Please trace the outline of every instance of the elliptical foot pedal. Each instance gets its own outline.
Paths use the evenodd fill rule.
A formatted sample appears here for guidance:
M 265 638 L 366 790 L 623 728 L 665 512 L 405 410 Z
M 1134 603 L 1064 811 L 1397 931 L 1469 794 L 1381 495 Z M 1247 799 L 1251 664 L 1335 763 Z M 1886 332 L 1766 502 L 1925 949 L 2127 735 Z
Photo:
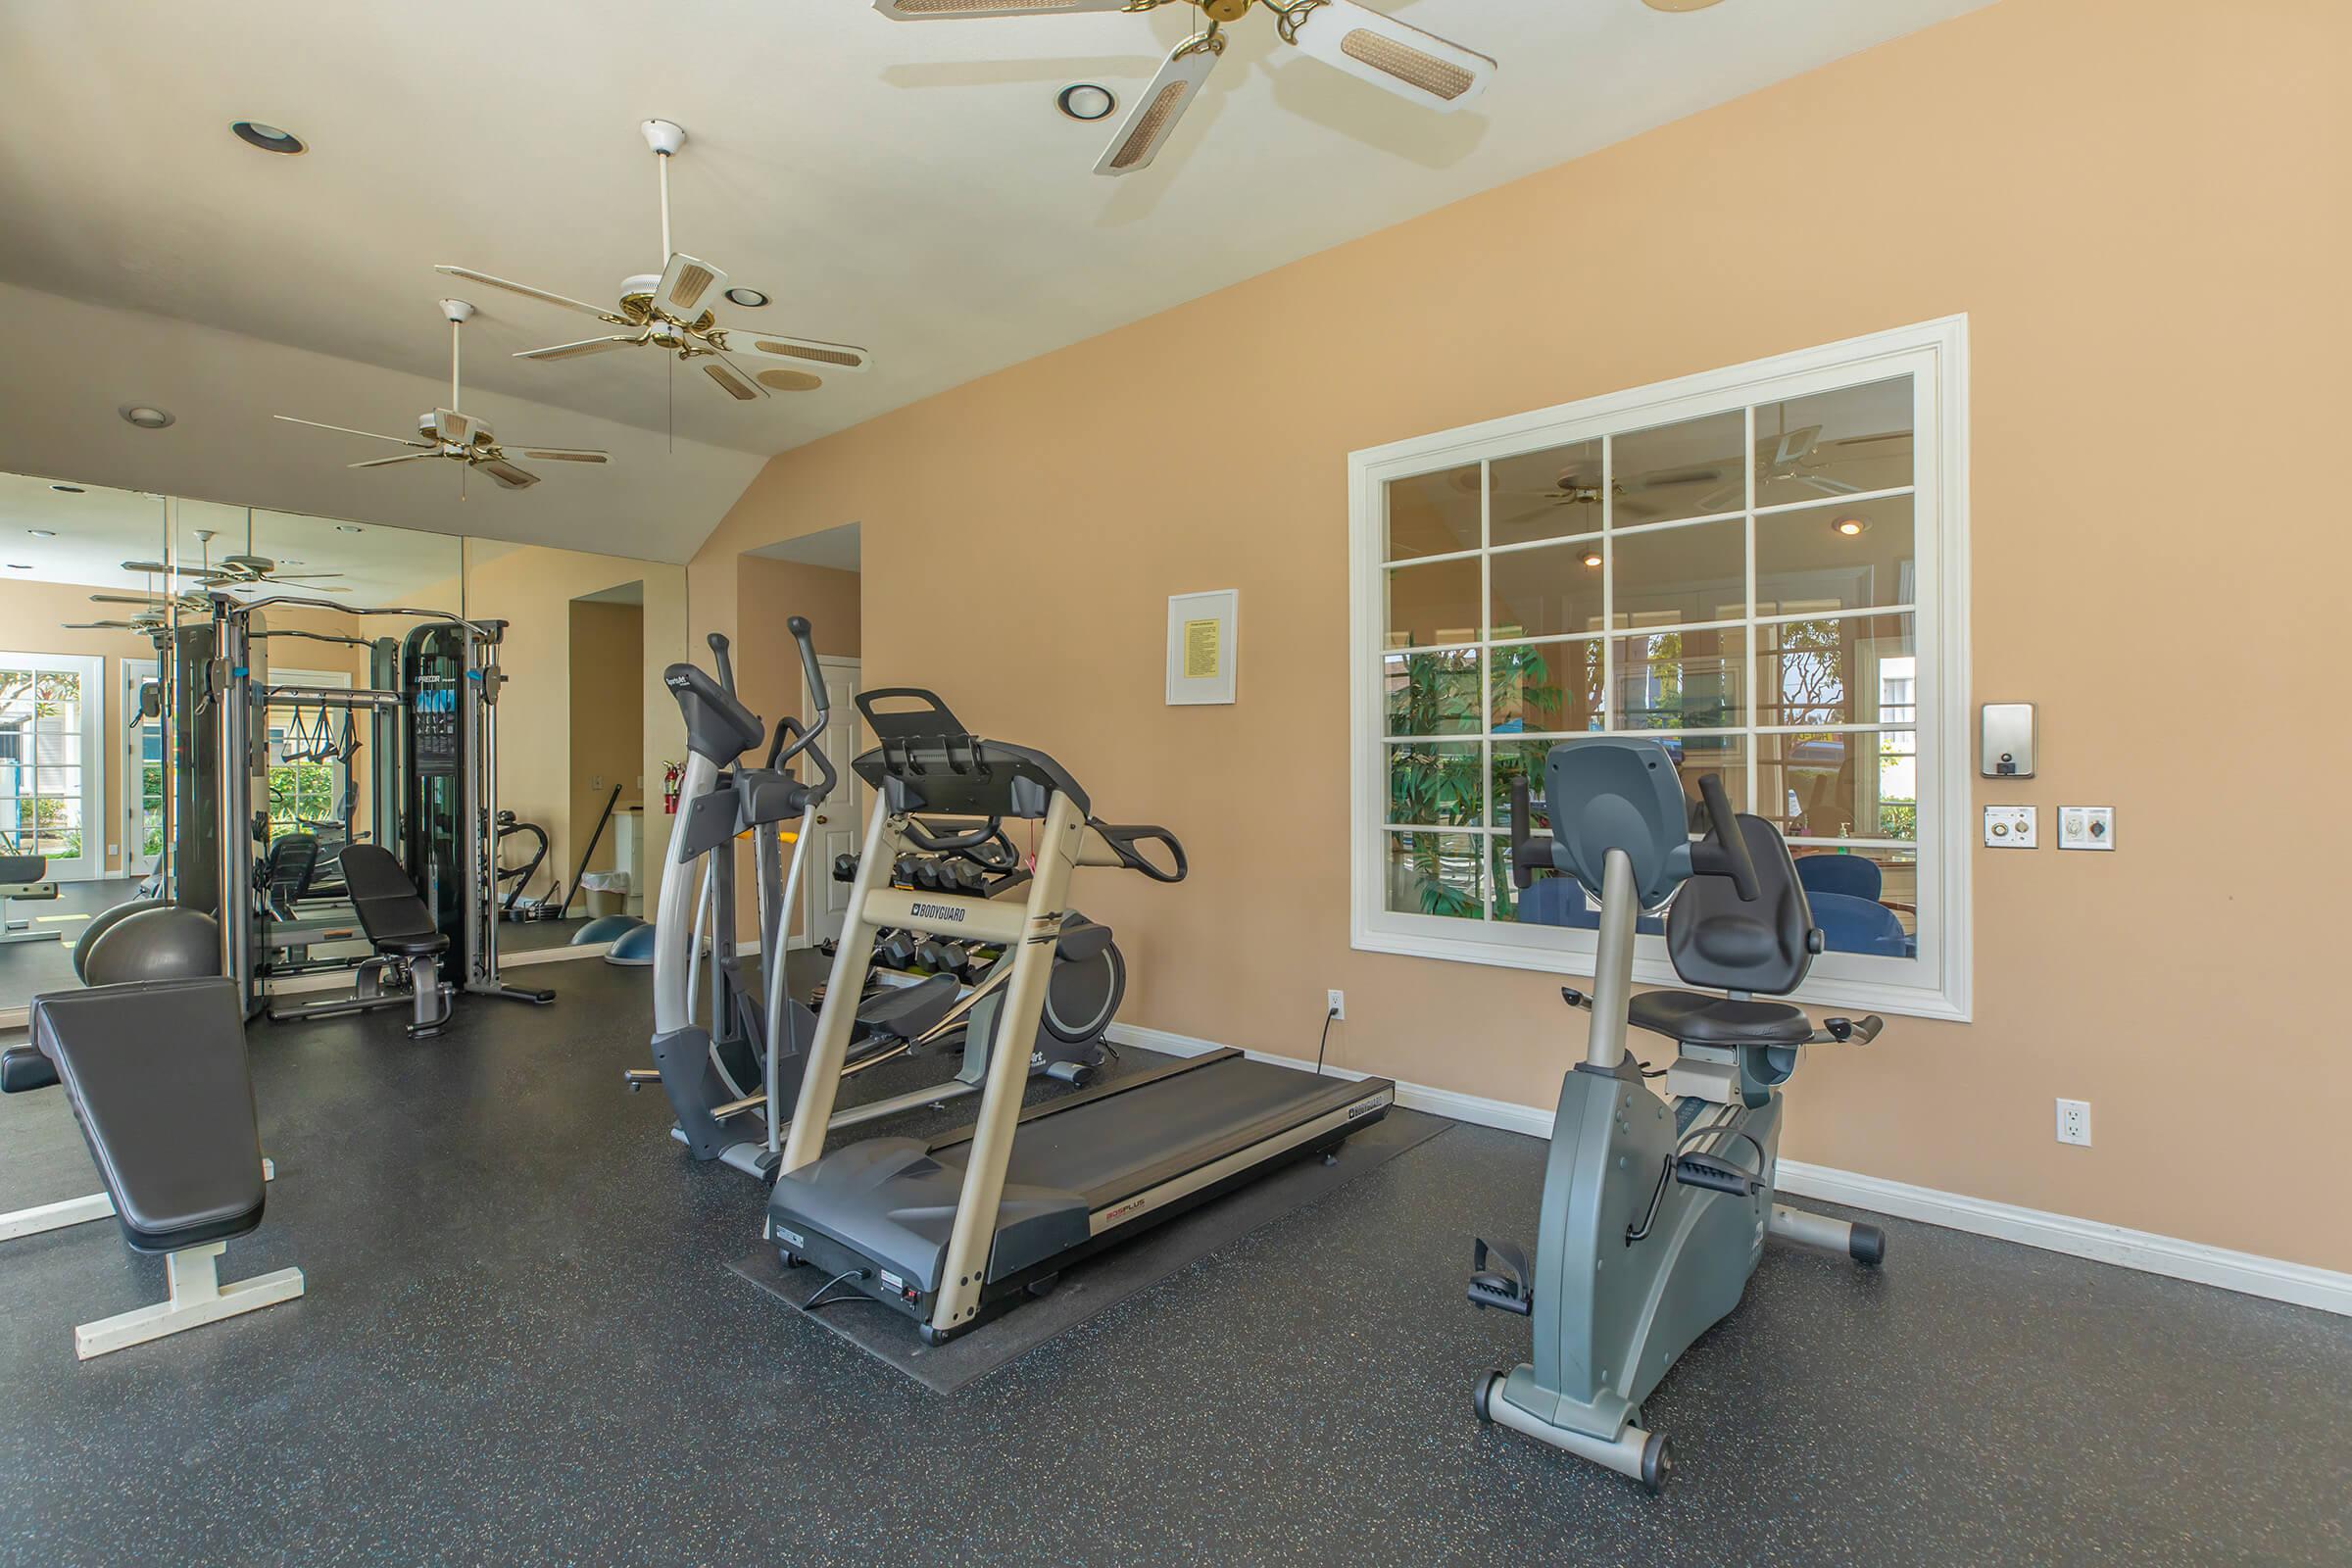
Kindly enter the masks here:
M 1471 1304 L 1482 1309 L 1492 1307 L 1524 1316 L 1532 1315 L 1533 1298 L 1532 1278 L 1525 1250 L 1514 1243 L 1492 1244 L 1481 1238 L 1474 1242 L 1473 1271 L 1465 1294 Z

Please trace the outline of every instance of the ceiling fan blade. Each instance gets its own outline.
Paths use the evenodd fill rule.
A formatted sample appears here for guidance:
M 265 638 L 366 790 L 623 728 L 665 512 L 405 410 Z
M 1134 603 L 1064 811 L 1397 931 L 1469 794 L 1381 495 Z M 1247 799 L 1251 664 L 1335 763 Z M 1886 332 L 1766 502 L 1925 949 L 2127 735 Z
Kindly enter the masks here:
M 1841 497 L 1862 493 L 1862 487 L 1826 475 L 1800 472 L 1789 476 L 1796 482 L 1807 486 L 1827 496 Z
M 727 274 L 710 264 L 681 253 L 670 256 L 654 292 L 653 304 L 656 309 L 680 321 L 692 322 L 710 309 L 726 285 Z
M 436 265 L 436 271 L 500 288 L 549 304 L 575 311 L 617 324 L 627 324 L 627 318 L 604 308 L 566 296 L 461 267 Z
M 1214 67 L 1222 51 L 1222 38 L 1215 35 L 1188 40 L 1169 56 L 1145 91 L 1138 96 L 1095 167 L 1096 174 L 1118 176 L 1138 172 L 1150 166 Z
M 351 464 L 346 466 L 354 469 L 379 466 L 434 458 L 439 455 L 437 451 L 429 450 Z
M 806 370 L 775 367 L 760 370 L 755 378 L 762 385 L 774 391 L 791 392 L 803 392 L 818 390 L 824 384 L 821 377 Z
M 1304 52 L 1357 77 L 1433 108 L 1457 110 L 1478 97 L 1498 68 L 1494 60 L 1348 0 L 1326 0 L 1283 26 L 1283 34 Z
M 488 459 L 478 465 L 504 487 L 511 489 L 522 489 L 539 482 L 539 476 L 516 466 L 503 459 Z
M 535 350 L 518 352 L 513 357 L 538 361 L 550 361 L 569 359 L 608 351 L 642 341 L 637 334 L 620 334 L 608 337 L 571 342 Z
M 1744 499 L 1744 488 L 1741 483 L 1736 482 L 1720 487 L 1698 498 L 1696 505 L 1698 514 L 1702 514 L 1730 509 L 1739 505 Z
M 169 607 L 171 600 L 158 596 L 140 596 L 101 593 L 93 593 L 88 596 L 90 602 L 104 604 L 137 605 L 145 609 L 159 611 Z
M 600 464 L 608 463 L 610 459 L 608 452 L 591 449 L 571 449 L 545 447 L 517 447 L 514 449 L 522 457 L 536 460 Z
M 273 418 L 306 426 L 380 440 L 389 441 L 408 446 L 413 446 L 420 444 L 409 437 L 385 435 L 281 415 L 272 415 Z
M 869 368 L 870 356 L 867 351 L 854 346 L 738 329 L 727 333 L 721 346 L 731 352 L 749 351 L 801 362 L 832 371 L 863 371 Z
M 267 580 L 280 583 L 293 582 L 309 582 L 341 577 L 346 573 L 328 571 L 330 572 L 310 572 L 274 573 Z
M 100 629 L 138 631 L 149 629 L 137 622 L 122 620 L 99 620 L 90 622 L 74 623 L 61 623 L 62 629 L 82 630 L 93 630 Z
M 1010 16 L 1117 11 L 1128 9 L 1132 0 L 874 0 L 874 9 L 890 19 L 907 21 L 952 20 Z
M 766 398 L 769 394 L 721 354 L 698 358 L 693 362 L 724 391 L 738 401 L 749 402 Z

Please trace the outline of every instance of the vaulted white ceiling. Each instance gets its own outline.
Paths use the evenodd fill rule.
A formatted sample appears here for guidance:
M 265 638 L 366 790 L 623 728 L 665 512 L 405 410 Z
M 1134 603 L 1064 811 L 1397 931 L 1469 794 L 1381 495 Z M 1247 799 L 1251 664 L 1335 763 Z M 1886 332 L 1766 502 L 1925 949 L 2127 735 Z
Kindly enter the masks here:
M 36 336 L 57 296 L 102 308 L 104 346 L 82 351 L 61 321 L 46 348 L 0 366 L 0 466 L 300 511 L 683 560 L 770 454 L 1972 8 L 1984 0 L 1736 0 L 1679 17 L 1628 0 L 1398 0 L 1397 15 L 1499 59 L 1494 86 L 1465 113 L 1434 115 L 1281 46 L 1264 15 L 1244 19 L 1207 91 L 1152 170 L 1115 182 L 1089 172 L 1107 128 L 1057 115 L 1056 91 L 1090 80 L 1131 97 L 1198 18 L 1182 3 L 1153 12 L 912 24 L 889 22 L 858 0 L 413 0 L 401 5 L 247 0 L 223 8 L 172 0 L 14 0 L 0 11 L 0 275 Z M 721 310 L 721 319 L 868 347 L 873 372 L 742 406 L 643 349 L 557 365 L 513 361 L 513 351 L 590 335 L 589 319 L 431 272 L 449 261 L 602 303 L 661 261 L 653 161 L 635 127 L 650 115 L 678 121 L 691 138 L 671 170 L 675 243 L 775 298 L 765 311 Z M 456 501 L 442 463 L 352 475 L 342 464 L 375 454 L 270 422 L 273 411 L 397 433 L 446 374 L 445 292 L 482 308 L 467 335 L 467 387 L 533 442 L 614 447 L 614 469 L 555 474 L 531 492 Z M 285 125 L 312 144 L 298 159 L 256 153 L 227 132 L 238 118 Z M 180 424 L 151 436 L 113 419 L 119 403 L 172 398 Z M 255 341 L 247 351 L 145 322 L 153 317 Z

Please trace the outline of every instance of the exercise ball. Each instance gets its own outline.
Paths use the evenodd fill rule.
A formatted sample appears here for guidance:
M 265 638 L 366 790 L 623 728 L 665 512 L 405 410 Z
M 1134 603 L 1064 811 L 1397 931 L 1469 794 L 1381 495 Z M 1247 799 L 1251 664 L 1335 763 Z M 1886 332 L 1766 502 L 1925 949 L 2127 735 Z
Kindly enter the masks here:
M 605 961 L 613 965 L 636 967 L 651 966 L 654 961 L 657 928 L 649 923 L 640 922 L 614 940 L 605 956 Z
M 83 979 L 93 987 L 128 982 L 218 975 L 220 971 L 220 932 L 211 914 L 171 905 L 152 905 L 118 921 L 90 948 Z
M 637 917 L 624 914 L 614 914 L 593 918 L 584 923 L 570 939 L 570 944 L 575 946 L 607 943 L 615 940 L 628 931 L 646 923 Z
M 125 918 L 156 906 L 156 900 L 142 896 L 112 906 L 89 920 L 73 948 L 72 962 L 76 979 L 88 985 L 87 966 L 89 956 L 100 937 Z

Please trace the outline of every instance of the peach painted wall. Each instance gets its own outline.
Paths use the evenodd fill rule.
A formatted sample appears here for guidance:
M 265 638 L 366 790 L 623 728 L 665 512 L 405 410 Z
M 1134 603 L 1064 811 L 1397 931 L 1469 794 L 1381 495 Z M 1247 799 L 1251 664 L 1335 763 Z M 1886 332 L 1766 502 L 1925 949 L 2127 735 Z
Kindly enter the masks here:
M 1789 1157 L 2339 1269 L 2352 1268 L 2352 1211 L 2333 1200 L 2352 1052 L 2273 998 L 2331 977 L 2352 853 L 2331 828 L 2352 751 L 2336 703 L 2336 630 L 2352 550 L 2323 479 L 2348 422 L 2351 113 L 2352 8 L 2307 0 L 2010 0 L 878 418 L 772 461 L 691 564 L 696 629 L 731 629 L 739 551 L 858 519 L 874 612 L 863 644 L 866 682 L 935 684 L 970 723 L 1060 756 L 1111 816 L 1168 822 L 1189 842 L 1195 874 L 1173 890 L 1098 872 L 1079 894 L 1131 953 L 1130 1021 L 1234 1045 L 1311 1055 L 1326 986 L 1350 992 L 1335 1060 L 1444 1088 L 1547 1107 L 1584 1036 L 1547 975 L 1353 952 L 1348 929 L 1348 453 L 1355 449 L 1965 311 L 1973 329 L 1973 695 L 2041 704 L 2042 776 L 1977 788 L 1973 802 L 2110 803 L 2120 811 L 2115 855 L 1977 854 L 1973 1024 L 1895 1019 L 1874 1049 L 1815 1051 L 1790 1094 Z M 1241 589 L 1241 702 L 1221 709 L 1162 706 L 1163 604 L 1171 592 Z M 2055 1096 L 2095 1102 L 2094 1149 L 2054 1143 Z M 945 561 L 978 611 L 888 612 L 938 589 Z

